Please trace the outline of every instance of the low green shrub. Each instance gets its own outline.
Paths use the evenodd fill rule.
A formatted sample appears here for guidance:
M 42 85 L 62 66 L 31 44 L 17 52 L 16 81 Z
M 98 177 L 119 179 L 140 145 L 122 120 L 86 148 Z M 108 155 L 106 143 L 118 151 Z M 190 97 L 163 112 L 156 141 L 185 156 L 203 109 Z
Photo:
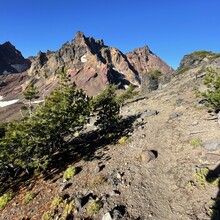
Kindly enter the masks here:
M 3 194 L 0 198 L 0 208 L 4 208 L 12 198 L 12 196 L 13 198 L 12 193 L 7 193 Z
M 90 202 L 87 207 L 87 213 L 89 216 L 93 216 L 93 215 L 97 214 L 102 207 L 102 204 L 99 198 L 97 198 L 97 199 Z
M 33 192 L 26 194 L 26 196 L 24 198 L 24 202 L 27 203 L 32 200 L 36 197 L 36 193 L 31 193 Z
M 124 143 L 128 142 L 128 137 L 124 136 L 122 136 L 118 141 L 119 144 L 126 144 Z
M 74 167 L 70 167 L 66 169 L 63 175 L 63 178 L 67 180 L 71 178 L 75 175 L 76 175 L 76 168 Z
M 195 148 L 199 147 L 200 145 L 201 147 L 202 140 L 199 138 L 194 138 L 196 139 L 192 139 L 190 142 L 190 145 Z

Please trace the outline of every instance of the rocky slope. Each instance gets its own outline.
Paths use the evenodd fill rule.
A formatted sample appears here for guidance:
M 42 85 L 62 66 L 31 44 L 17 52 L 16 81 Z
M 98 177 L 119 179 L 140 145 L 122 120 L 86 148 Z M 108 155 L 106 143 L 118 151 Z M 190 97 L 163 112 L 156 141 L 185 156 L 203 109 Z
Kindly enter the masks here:
M 22 72 L 26 70 L 30 67 L 30 61 L 26 59 L 25 60 L 21 53 L 21 52 L 16 49 L 10 42 L 3 43 L 5 44 L 0 45 L 0 75 L 3 74 L 14 73 L 18 73 Z
M 111 220 L 115 219 L 134 220 L 202 220 L 219 219 L 219 215 L 215 210 L 218 206 L 219 179 L 220 147 L 220 128 L 215 115 L 211 115 L 195 95 L 195 89 L 203 89 L 202 79 L 206 73 L 205 67 L 212 65 L 220 67 L 218 58 L 208 60 L 205 65 L 197 65 L 193 68 L 175 76 L 166 86 L 155 91 L 146 96 L 138 97 L 130 101 L 123 107 L 122 112 L 124 118 L 132 118 L 125 134 L 129 140 L 120 141 L 115 140 L 109 143 L 96 142 L 95 138 L 89 136 L 88 151 L 82 152 L 83 159 L 79 160 L 73 152 L 66 156 L 65 159 L 56 161 L 57 166 L 44 178 L 38 175 L 26 182 L 26 186 L 20 188 L 6 207 L 0 211 L 1 218 L 6 220 L 17 219 L 41 219 L 44 214 L 45 220 L 48 215 L 43 213 L 52 213 L 53 219 L 57 219 L 69 211 L 68 219 L 84 219 Z M 63 181 L 63 173 L 67 166 L 73 166 L 81 168 L 77 175 L 67 181 Z M 100 201 L 102 206 L 96 214 L 89 216 L 87 209 L 93 201 Z M 207 168 L 216 172 L 216 178 L 208 182 L 207 178 Z M 24 197 L 29 193 L 35 193 L 35 197 L 26 203 Z M 148 151 L 154 152 L 156 156 L 150 161 Z M 72 200 L 75 206 L 70 206 L 71 202 Z M 62 199 L 57 202 L 58 197 Z

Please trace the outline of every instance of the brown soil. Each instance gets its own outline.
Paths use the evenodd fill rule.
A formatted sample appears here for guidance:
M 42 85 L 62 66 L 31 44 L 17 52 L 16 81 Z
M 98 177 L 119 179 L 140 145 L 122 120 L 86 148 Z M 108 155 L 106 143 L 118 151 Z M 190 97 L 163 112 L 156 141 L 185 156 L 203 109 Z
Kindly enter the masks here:
M 147 110 L 157 110 L 160 114 L 140 118 L 133 123 L 134 130 L 131 134 L 128 141 L 122 144 L 109 144 L 96 150 L 90 160 L 80 160 L 72 164 L 83 169 L 75 176 L 63 184 L 63 171 L 57 172 L 49 178 L 36 177 L 26 182 L 26 186 L 20 189 L 4 209 L 0 211 L 1 219 L 7 220 L 18 219 L 41 219 L 43 213 L 49 211 L 52 200 L 58 195 L 71 198 L 84 197 L 88 195 L 100 197 L 103 201 L 104 207 L 91 219 L 102 219 L 104 214 L 116 207 L 122 207 L 126 210 L 123 219 L 186 220 L 194 219 L 205 220 L 211 219 L 211 207 L 213 203 L 211 198 L 215 198 L 218 191 L 218 186 L 204 182 L 195 181 L 194 172 L 200 167 L 207 166 L 213 170 L 218 164 L 218 159 L 207 161 L 202 160 L 207 154 L 219 155 L 220 151 L 209 152 L 201 147 L 192 147 L 189 142 L 198 138 L 203 141 L 210 140 L 217 140 L 220 136 L 220 130 L 216 120 L 209 120 L 210 114 L 204 109 L 198 109 L 193 87 L 200 85 L 200 81 L 193 76 L 193 71 L 183 77 L 176 78 L 167 86 L 151 94 L 147 98 L 130 101 L 123 109 L 123 117 L 141 114 Z M 155 150 L 158 154 L 156 159 L 149 162 L 141 159 L 142 150 Z M 74 219 L 89 219 L 85 211 L 87 204 L 78 211 L 73 211 Z M 29 192 L 37 192 L 36 197 L 28 203 L 24 203 L 24 196 Z M 181 113 L 178 117 L 170 119 L 170 115 L 176 112 Z M 115 185 L 111 181 L 111 175 L 115 176 Z M 180 104 L 176 101 L 180 99 L 184 99 Z M 98 166 L 103 168 L 97 171 Z

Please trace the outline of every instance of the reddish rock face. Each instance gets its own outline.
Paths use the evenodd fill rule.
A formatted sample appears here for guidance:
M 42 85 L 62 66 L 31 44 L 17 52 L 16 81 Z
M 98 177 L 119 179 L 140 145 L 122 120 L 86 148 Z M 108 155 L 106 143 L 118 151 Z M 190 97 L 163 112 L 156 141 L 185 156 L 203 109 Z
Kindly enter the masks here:
M 136 49 L 135 49 L 131 52 L 126 54 L 127 57 L 129 61 L 134 68 L 139 74 L 141 76 L 146 73 L 155 70 L 159 70 L 161 73 L 166 74 L 172 73 L 174 70 L 163 61 L 160 58 L 150 51 L 150 49 L 146 46 L 144 46 L 144 47 Z

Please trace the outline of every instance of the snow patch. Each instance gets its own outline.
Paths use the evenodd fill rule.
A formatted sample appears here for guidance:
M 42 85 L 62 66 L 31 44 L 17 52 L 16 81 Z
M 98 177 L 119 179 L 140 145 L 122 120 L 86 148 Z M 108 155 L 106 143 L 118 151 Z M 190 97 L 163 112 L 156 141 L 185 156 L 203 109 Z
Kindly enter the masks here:
M 19 72 L 22 72 L 26 70 L 28 66 L 27 64 L 12 64 L 11 66 Z
M 85 63 L 86 61 L 87 63 L 87 59 L 86 55 L 83 55 L 81 58 L 81 62 Z
M 14 104 L 20 100 L 18 99 L 14 100 L 6 101 L 0 101 L 0 107 L 3 107 Z M 1 95 L 1 97 L 2 97 L 2 96 Z M 0 98 L 0 100 L 1 100 L 1 99 Z
M 33 104 L 36 104 L 44 102 L 44 100 L 36 100 L 38 101 L 34 101 L 30 102 Z M 28 104 L 30 103 L 28 103 L 23 103 L 27 105 Z
M 10 71 L 9 73 L 6 69 L 3 73 L 4 75 L 9 74 L 10 74 Z

